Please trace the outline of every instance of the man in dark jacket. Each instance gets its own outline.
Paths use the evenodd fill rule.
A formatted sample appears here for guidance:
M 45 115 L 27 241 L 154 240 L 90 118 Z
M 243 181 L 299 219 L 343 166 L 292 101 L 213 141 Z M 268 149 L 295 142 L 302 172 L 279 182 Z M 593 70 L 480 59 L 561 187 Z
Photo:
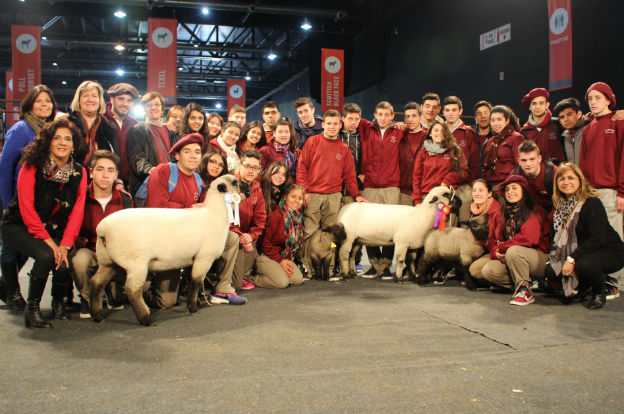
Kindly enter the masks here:
M 323 120 L 320 116 L 314 114 L 315 110 L 314 103 L 310 97 L 300 97 L 294 104 L 299 119 L 294 126 L 298 136 L 297 141 L 299 145 L 299 148 L 302 148 L 308 138 L 312 136 L 322 134 L 323 132 L 323 128 L 322 124 Z

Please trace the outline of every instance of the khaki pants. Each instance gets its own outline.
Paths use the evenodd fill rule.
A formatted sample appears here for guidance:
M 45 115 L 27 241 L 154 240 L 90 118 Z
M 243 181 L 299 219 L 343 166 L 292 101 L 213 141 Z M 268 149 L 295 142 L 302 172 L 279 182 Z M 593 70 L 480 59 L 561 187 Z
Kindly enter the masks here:
M 70 259 L 72 267 L 72 273 L 76 286 L 79 291 L 82 298 L 88 301 L 90 294 L 90 280 L 97 270 L 98 266 L 96 252 L 87 248 L 81 248 L 74 251 Z M 107 298 L 118 303 L 123 303 L 127 300 L 123 292 L 126 275 L 122 268 L 113 277 L 110 282 L 110 292 L 113 298 Z
M 326 224 L 336 221 L 342 202 L 342 194 L 338 192 L 338 193 L 327 194 L 309 193 L 310 197 L 310 202 L 304 211 L 304 228 L 305 238 L 307 238 L 314 234 L 317 230 Z
M 610 189 L 597 189 L 598 197 L 604 205 L 607 214 L 608 220 L 611 225 L 615 230 L 622 240 L 623 238 L 623 213 L 617 213 L 617 191 Z M 609 275 L 615 278 L 622 284 L 624 281 L 624 269 Z
M 394 246 L 384 246 L 381 248 L 377 246 L 366 246 L 367 255 L 371 264 L 377 271 L 378 275 L 382 274 L 392 263 L 394 252 Z M 365 188 L 362 193 L 362 196 L 369 201 L 373 203 L 398 205 L 400 201 L 400 191 L 398 187 L 389 187 L 385 188 Z
M 247 278 L 251 272 L 255 261 L 258 256 L 258 253 L 255 246 L 251 252 L 245 252 L 243 248 L 239 246 L 236 256 L 235 263 L 233 269 L 231 281 L 231 285 L 234 290 L 240 290 L 242 286 L 243 278 Z
M 178 289 L 181 278 L 181 269 L 166 270 L 168 271 L 150 273 L 144 287 L 144 300 L 148 306 L 160 309 L 168 309 L 174 306 L 177 301 Z
M 219 281 L 215 288 L 215 291 L 221 293 L 234 293 L 235 291 L 232 285 L 232 280 L 238 252 L 239 248 L 239 236 L 235 233 L 229 230 L 228 234 L 223 252 L 221 256 L 225 261 L 225 265 L 222 271 L 219 275 Z
M 535 249 L 519 246 L 512 246 L 507 251 L 505 255 L 506 263 L 502 263 L 498 260 L 489 260 L 482 268 L 482 274 L 485 279 L 494 284 L 505 287 L 517 290 L 522 282 L 531 283 L 531 280 L 544 278 L 544 271 L 548 256 L 544 253 Z
M 400 193 L 400 197 L 399 202 L 400 205 L 410 206 L 414 206 L 413 201 L 411 197 L 411 194 Z
M 489 254 L 490 253 L 486 253 L 486 254 L 482 256 L 476 260 L 471 264 L 469 268 L 469 272 L 473 278 L 479 279 L 483 279 L 484 278 L 482 272 L 484 266 L 490 261 Z
M 348 204 L 354 203 L 356 201 L 349 195 L 343 195 L 341 205 L 341 207 Z
M 289 277 L 279 263 L 262 254 L 256 260 L 257 276 L 253 277 L 251 281 L 258 287 L 269 288 L 285 288 L 291 285 L 301 285 L 303 282 L 303 275 L 297 266 L 293 264 L 293 271 L 290 277 Z

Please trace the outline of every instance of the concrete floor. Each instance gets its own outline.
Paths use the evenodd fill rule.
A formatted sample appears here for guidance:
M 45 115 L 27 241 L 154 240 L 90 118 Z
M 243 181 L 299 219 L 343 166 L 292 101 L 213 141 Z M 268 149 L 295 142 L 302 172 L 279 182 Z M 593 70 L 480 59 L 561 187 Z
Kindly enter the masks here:
M 624 299 L 611 300 L 603 310 L 590 311 L 578 303 L 565 307 L 552 298 L 537 294 L 536 304 L 521 308 L 508 305 L 509 295 L 467 291 L 453 281 L 444 286 L 397 285 L 391 282 L 361 279 L 336 283 L 312 281 L 280 291 L 257 289 L 246 293 L 250 302 L 243 306 L 221 305 L 203 309 L 191 316 L 183 306 L 155 313 L 156 327 L 140 327 L 131 309 L 109 312 L 106 321 L 98 325 L 90 320 L 54 321 L 52 330 L 30 330 L 23 327 L 23 317 L 0 309 L 1 350 L 0 413 L 101 413 L 292 412 L 315 413 L 356 412 L 500 412 L 511 413 L 624 412 L 624 392 L 621 379 L 624 360 Z M 27 281 L 22 276 L 22 291 L 26 291 Z M 49 309 L 49 293 L 44 308 Z

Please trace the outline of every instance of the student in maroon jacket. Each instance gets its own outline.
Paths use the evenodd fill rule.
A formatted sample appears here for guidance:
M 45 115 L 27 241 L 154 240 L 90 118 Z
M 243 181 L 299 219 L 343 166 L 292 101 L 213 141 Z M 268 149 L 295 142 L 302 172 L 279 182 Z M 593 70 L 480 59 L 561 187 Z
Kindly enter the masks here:
M 341 206 L 342 196 L 341 191 L 344 184 L 350 195 L 358 202 L 365 201 L 358 189 L 353 158 L 350 150 L 347 145 L 338 139 L 341 123 L 341 114 L 335 110 L 327 110 L 324 115 L 323 125 L 324 131 L 322 135 L 316 135 L 309 138 L 302 151 L 299 166 L 297 170 L 297 183 L 306 190 L 305 198 L 304 227 L 306 238 L 311 236 L 324 225 L 335 221 Z
M 496 105 L 491 112 L 491 124 L 493 136 L 486 142 L 482 162 L 482 177 L 493 185 L 493 190 L 495 195 L 497 194 L 498 185 L 503 181 L 511 174 L 518 164 L 518 153 L 517 148 L 524 139 L 522 135 L 517 132 L 519 126 L 517 118 L 511 109 L 502 105 Z
M 237 143 L 242 133 L 242 129 L 238 123 L 229 121 L 224 124 L 221 132 L 219 136 L 210 140 L 210 147 L 219 151 L 226 157 L 228 173 L 233 174 L 238 173 L 240 166 L 240 158 L 237 152 Z
M 417 155 L 414 167 L 413 180 L 413 190 L 412 199 L 417 206 L 435 186 L 444 185 L 456 187 L 465 180 L 466 172 L 466 161 L 463 152 L 459 147 L 446 124 L 434 121 L 426 136 L 421 149 Z
M 443 99 L 443 113 L 446 119 L 446 123 L 454 137 L 457 144 L 463 151 L 467 166 L 467 173 L 464 178 L 458 185 L 457 191 L 458 195 L 462 201 L 458 219 L 462 221 L 468 220 L 470 216 L 470 204 L 472 200 L 470 183 L 479 177 L 480 163 L 480 146 L 475 131 L 470 127 L 466 126 L 464 122 L 460 118 L 463 112 L 463 107 L 461 99 L 455 96 L 449 96 Z
M 477 131 L 477 135 L 479 142 L 480 150 L 482 149 L 486 140 L 492 136 L 492 133 L 490 123 L 490 119 L 492 104 L 487 101 L 483 100 L 478 102 L 474 106 L 474 111 Z
M 262 157 L 261 167 L 264 172 L 274 161 L 283 161 L 287 164 L 289 172 L 294 179 L 296 176 L 296 172 L 300 155 L 300 151 L 298 148 L 297 134 L 291 121 L 287 118 L 276 121 L 273 133 L 273 140 L 269 144 L 262 147 L 259 151 Z
M 130 168 L 127 151 L 127 137 L 130 130 L 137 122 L 129 113 L 133 105 L 135 100 L 139 98 L 139 94 L 135 87 L 127 83 L 119 83 L 110 87 L 107 91 L 109 97 L 109 101 L 106 105 L 106 112 L 102 115 L 106 119 L 114 126 L 117 133 L 118 149 L 118 153 L 120 160 L 120 177 L 127 185 L 129 182 L 130 172 Z
M 528 192 L 526 179 L 518 175 L 510 175 L 499 187 L 500 196 L 504 198 L 501 209 L 502 213 L 497 223 L 494 236 L 488 239 L 487 246 L 490 251 L 490 260 L 482 267 L 482 274 L 484 278 L 494 285 L 515 290 L 510 305 L 524 306 L 535 302 L 530 288 L 532 280 L 544 278 L 545 265 L 548 259 L 547 253 L 550 242 L 550 226 L 541 207 L 535 202 Z
M 531 195 L 543 208 L 547 216 L 549 216 L 553 205 L 553 182 L 557 167 L 549 160 L 544 162 L 540 153 L 540 150 L 536 143 L 531 140 L 524 140 L 518 148 L 518 159 L 519 165 L 514 172 L 524 177 L 527 181 L 528 185 L 527 189 Z M 547 182 L 551 183 L 548 186 Z
M 597 190 L 598 196 L 605 208 L 609 222 L 622 239 L 622 232 L 624 204 L 624 120 L 613 121 L 612 113 L 616 105 L 616 98 L 609 85 L 603 82 L 596 82 L 589 87 L 585 97 L 595 118 L 584 128 L 581 148 L 580 167 L 584 175 Z M 618 278 L 623 274 L 620 270 Z
M 80 311 L 80 318 L 90 318 L 88 302 L 90 293 L 90 279 L 96 272 L 98 265 L 96 253 L 96 245 L 97 237 L 96 228 L 103 218 L 117 211 L 132 207 L 132 199 L 126 194 L 115 189 L 114 184 L 119 174 L 119 156 L 107 150 L 98 150 L 92 154 L 90 169 L 91 184 L 87 187 L 87 192 L 84 217 L 80 231 L 74 245 L 75 249 L 71 256 L 71 261 L 75 283 L 80 293 L 81 306 Z M 123 294 L 123 287 L 125 279 L 125 272 L 120 272 L 113 277 L 107 292 L 108 305 L 115 309 L 122 309 L 126 298 Z
M 560 161 L 565 161 L 565 156 L 562 144 L 560 140 L 560 132 L 558 120 L 553 117 L 549 108 L 550 104 L 548 91 L 543 88 L 535 88 L 525 95 L 522 101 L 522 105 L 530 111 L 529 118 L 520 131 L 525 138 L 532 140 L 537 144 L 544 160 L 556 159 Z
M 393 106 L 389 102 L 383 101 L 377 104 L 375 111 L 375 123 L 362 118 L 358 127 L 362 144 L 362 170 L 364 189 L 362 194 L 364 198 L 374 203 L 389 204 L 400 204 L 400 192 L 399 145 L 403 137 L 403 131 L 393 124 L 394 115 Z M 367 246 L 367 253 L 372 266 L 362 277 L 372 278 L 382 275 L 382 279 L 390 279 L 394 277 L 388 270 L 392 262 L 394 251 L 394 246 L 385 246 L 381 249 L 377 246 Z
M 429 129 L 435 120 L 444 121 L 439 115 L 441 108 L 441 102 L 440 98 L 438 94 L 431 92 L 427 92 L 422 98 L 422 107 L 423 113 L 421 119 L 421 124 L 423 128 Z
M 267 288 L 285 288 L 291 285 L 301 285 L 303 281 L 303 275 L 293 260 L 304 239 L 303 224 L 303 214 L 304 190 L 300 185 L 292 184 L 285 190 L 284 197 L 270 215 L 262 239 L 262 253 L 256 260 L 257 275 L 250 280 L 257 286 Z
M 488 219 L 489 234 L 488 239 L 494 238 L 496 227 L 501 214 L 501 204 L 494 198 L 492 190 L 492 184 L 481 178 L 474 181 L 472 185 L 472 197 L 473 201 L 470 206 L 471 218 L 481 216 L 487 213 Z M 473 262 L 470 266 L 469 271 L 472 277 L 479 279 L 483 279 L 482 270 L 483 266 L 489 261 L 489 252 L 485 252 L 487 253 Z
M 232 288 L 236 290 L 242 289 L 251 289 L 256 287 L 248 281 L 255 260 L 258 256 L 256 245 L 265 227 L 267 218 L 262 190 L 257 178 L 260 171 L 261 156 L 258 151 L 248 150 L 241 155 L 241 165 L 240 172 L 236 175 L 242 183 L 248 185 L 250 189 L 249 196 L 245 197 L 239 205 L 240 225 L 230 225 L 230 231 L 239 236 L 239 244 L 232 270 Z M 244 304 L 247 300 L 233 292 L 227 293 L 216 290 L 210 295 L 210 302 L 214 304 L 224 303 L 235 304 Z M 232 263 L 226 260 L 226 268 Z
M 408 102 L 404 108 L 404 118 L 406 126 L 403 139 L 400 143 L 399 152 L 400 186 L 400 205 L 413 206 L 412 198 L 413 188 L 413 173 L 415 160 L 425 138 L 427 130 L 421 126 L 420 119 L 422 112 L 421 106 L 415 102 Z

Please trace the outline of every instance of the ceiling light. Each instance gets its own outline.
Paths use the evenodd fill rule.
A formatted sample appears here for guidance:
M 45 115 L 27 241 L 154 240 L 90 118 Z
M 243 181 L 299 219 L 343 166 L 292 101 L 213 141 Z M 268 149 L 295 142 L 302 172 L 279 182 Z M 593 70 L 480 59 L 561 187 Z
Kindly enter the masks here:
M 118 69 L 115 71 L 118 76 L 122 76 L 125 73 L 123 69 Z
M 122 10 L 118 10 L 114 12 L 114 16 L 118 18 L 122 18 L 126 17 L 126 13 Z
M 250 81 L 251 80 L 251 76 L 248 75 L 243 78 L 247 81 Z
M 201 11 L 203 12 L 201 13 L 205 15 L 209 14 L 209 9 L 207 7 L 203 7 Z
M 63 84 L 61 85 L 67 85 L 67 82 L 65 81 L 60 82 Z
M 275 60 L 277 57 L 278 56 L 274 53 L 272 52 L 271 51 L 267 57 L 270 60 Z
M 200 47 L 199 46 L 199 44 L 195 43 L 193 46 L 196 48 Z
M 178 70 L 178 71 L 182 71 L 185 69 L 183 67 L 179 67 Z
M 43 40 L 47 40 L 47 37 L 46 36 L 42 36 L 41 39 Z
M 302 29 L 307 31 L 308 30 L 312 29 L 312 26 L 306 19 L 303 24 L 299 27 Z
M 58 63 L 57 62 L 53 62 L 52 65 L 56 67 L 57 65 L 58 67 Z
M 125 50 L 125 48 L 122 44 L 118 44 L 113 48 L 117 51 L 121 52 Z
M 139 119 L 144 117 L 145 111 L 143 105 L 134 105 L 132 109 L 132 113 L 135 118 L 139 118 Z
M 215 107 L 218 109 L 221 109 L 222 108 L 222 104 L 220 103 L 216 103 Z

